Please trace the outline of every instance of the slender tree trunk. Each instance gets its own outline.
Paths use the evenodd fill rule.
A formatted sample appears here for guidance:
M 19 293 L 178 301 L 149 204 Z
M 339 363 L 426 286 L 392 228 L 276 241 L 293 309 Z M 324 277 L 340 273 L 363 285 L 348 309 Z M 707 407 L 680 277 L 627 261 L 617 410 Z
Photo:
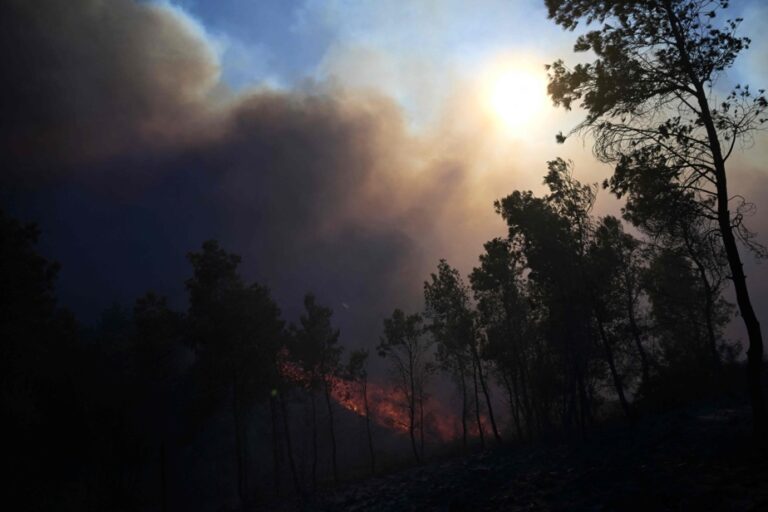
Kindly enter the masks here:
M 362 384 L 362 391 L 364 403 L 366 429 L 368 444 L 370 459 L 371 473 L 373 476 L 376 472 L 375 459 L 370 421 L 370 412 L 367 394 L 367 377 L 363 377 Z
M 503 444 L 502 439 L 498 431 L 494 415 L 489 393 L 482 369 L 482 363 L 476 348 L 473 343 L 472 349 L 473 356 L 475 359 L 478 371 L 478 377 L 488 410 L 488 414 L 492 429 L 493 434 L 497 444 Z
M 598 326 L 599 334 L 603 343 L 606 357 L 614 383 L 623 411 L 628 419 L 633 420 L 634 416 L 630 406 L 626 398 L 622 381 L 617 369 L 610 340 L 609 340 L 602 321 L 597 313 L 595 315 Z
M 247 497 L 245 488 L 244 473 L 243 441 L 242 420 L 238 401 L 237 384 L 237 379 L 233 375 L 232 384 L 232 403 L 233 423 L 235 436 L 235 452 L 236 464 L 237 492 L 240 505 L 240 510 L 245 510 Z
M 168 512 L 168 504 L 167 481 L 167 468 L 166 445 L 165 439 L 163 439 L 161 443 L 160 452 L 161 486 L 161 508 L 162 512 Z
M 475 412 L 477 427 L 482 449 L 485 450 L 485 441 L 484 432 L 481 420 L 480 409 L 480 403 L 478 389 L 477 375 L 477 371 L 475 363 L 473 358 L 473 386 L 474 392 Z
M 505 290 L 504 294 L 505 298 L 504 301 L 505 323 L 507 330 L 507 336 L 512 349 L 513 365 L 517 366 L 517 371 L 511 376 L 513 385 L 516 377 L 519 378 L 519 385 L 516 390 L 515 396 L 517 401 L 518 414 L 525 414 L 526 418 L 525 421 L 532 436 L 532 407 L 530 401 L 530 396 L 527 387 L 527 370 L 525 362 L 521 352 L 521 346 L 523 337 L 520 333 L 520 329 L 516 327 L 516 322 L 513 321 L 513 314 L 507 298 L 512 294 L 509 290 Z
M 316 400 L 314 391 L 310 391 L 311 401 L 312 438 L 312 464 L 311 468 L 312 484 L 312 492 L 317 493 L 317 476 L 318 454 L 318 436 L 317 421 Z
M 420 455 L 423 461 L 424 457 L 424 442 L 425 438 L 424 429 L 424 393 L 423 386 L 419 386 L 423 389 L 419 389 L 419 405 L 420 441 Z
M 331 441 L 332 457 L 332 467 L 334 482 L 338 485 L 340 481 L 337 462 L 337 451 L 335 431 L 333 410 L 331 396 L 331 384 L 328 377 L 324 375 L 324 388 L 325 396 L 329 418 L 329 432 Z
M 627 308 L 630 329 L 640 360 L 643 383 L 646 384 L 650 382 L 650 371 L 648 358 L 642 343 L 640 330 L 637 324 L 635 314 L 633 302 L 631 295 L 631 291 L 628 291 Z
M 462 433 L 462 446 L 465 451 L 467 450 L 467 419 L 468 411 L 465 369 L 463 365 L 459 362 L 459 356 L 457 356 L 457 366 L 459 375 L 461 392 L 462 394 L 462 413 L 461 417 Z
M 270 396 L 270 412 L 272 440 L 273 473 L 273 482 L 275 494 L 280 497 L 280 475 L 281 471 L 280 464 L 280 449 L 278 425 L 278 414 L 276 400 L 276 396 Z
M 409 375 L 410 381 L 410 396 L 408 396 L 409 416 L 409 433 L 416 464 L 420 464 L 421 462 L 418 451 L 415 435 L 415 413 L 416 403 L 414 373 L 414 366 L 411 362 Z
M 290 431 L 290 424 L 288 416 L 287 409 L 284 398 L 281 393 L 278 397 L 280 407 L 282 414 L 283 424 L 285 436 L 285 441 L 289 465 L 296 494 L 301 497 L 302 495 L 302 491 L 293 455 L 292 443 Z
M 720 356 L 717 349 L 717 343 L 713 320 L 714 310 L 714 302 L 715 292 L 711 285 L 705 269 L 704 265 L 695 253 L 688 237 L 684 236 L 687 249 L 692 260 L 696 266 L 704 291 L 705 300 L 704 315 L 707 334 L 708 345 L 712 360 L 712 366 L 716 373 L 721 365 Z
M 737 302 L 748 333 L 749 340 L 747 374 L 748 386 L 753 414 L 754 430 L 759 443 L 764 451 L 768 451 L 768 417 L 761 378 L 761 374 L 763 362 L 763 345 L 761 327 L 752 306 L 740 257 L 734 235 L 730 228 L 730 215 L 727 210 L 727 199 L 721 201 L 718 193 L 718 203 L 723 203 L 719 211 L 724 211 L 720 215 L 722 236 L 728 258 L 737 298 Z M 727 198 L 726 191 L 723 198 Z
M 725 162 L 704 86 L 691 65 L 685 40 L 670 0 L 665 0 L 666 11 L 686 72 L 694 85 L 703 123 L 706 130 L 715 168 L 718 222 L 737 298 L 737 303 L 747 331 L 749 340 L 747 373 L 748 389 L 752 408 L 754 432 L 759 446 L 764 452 L 768 451 L 768 416 L 761 379 L 763 360 L 763 344 L 761 328 L 751 302 L 738 246 L 734 235 L 729 207 L 729 200 Z
M 519 414 L 519 401 L 518 394 L 514 392 L 513 387 L 511 382 L 514 380 L 514 375 L 508 376 L 505 371 L 501 371 L 501 374 L 503 382 L 508 394 L 508 399 L 510 408 L 510 412 L 512 417 L 520 440 L 524 439 L 524 435 L 521 424 Z

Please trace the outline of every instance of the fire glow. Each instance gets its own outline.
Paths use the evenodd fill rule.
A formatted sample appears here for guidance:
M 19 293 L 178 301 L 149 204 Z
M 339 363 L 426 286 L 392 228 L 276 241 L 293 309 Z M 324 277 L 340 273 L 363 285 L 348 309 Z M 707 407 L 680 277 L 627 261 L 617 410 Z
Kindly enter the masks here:
M 371 421 L 380 426 L 406 435 L 409 430 L 409 417 L 407 401 L 404 392 L 395 386 L 386 386 L 368 381 L 367 388 L 368 407 Z M 426 435 L 442 442 L 448 442 L 461 438 L 461 425 L 457 415 L 448 409 L 445 404 L 434 398 L 428 398 L 424 404 L 424 430 Z M 342 407 L 361 417 L 366 417 L 365 402 L 362 392 L 362 387 L 358 382 L 334 376 L 326 376 L 331 387 L 331 397 Z M 295 383 L 308 387 L 310 379 L 304 370 L 292 363 L 284 361 L 281 366 L 282 375 Z M 476 426 L 468 417 L 468 435 L 474 437 L 478 435 Z M 486 418 L 482 417 L 483 429 L 488 431 Z M 421 412 L 417 410 L 416 417 L 417 431 Z

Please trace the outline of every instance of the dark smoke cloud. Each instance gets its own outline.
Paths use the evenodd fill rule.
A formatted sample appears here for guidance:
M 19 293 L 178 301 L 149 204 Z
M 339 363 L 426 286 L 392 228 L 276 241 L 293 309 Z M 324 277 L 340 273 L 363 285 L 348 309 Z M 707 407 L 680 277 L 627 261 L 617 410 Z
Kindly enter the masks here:
M 126 1 L 82 0 L 71 2 L 49 0 L 42 2 L 10 1 L 0 8 L 3 56 L 7 71 L 2 86 L 4 114 L 0 142 L 13 163 L 3 172 L 4 199 L 17 214 L 42 222 L 48 254 L 64 263 L 59 287 L 65 302 L 90 319 L 113 300 L 127 303 L 150 287 L 183 301 L 183 280 L 190 273 L 183 256 L 207 238 L 219 238 L 227 249 L 242 254 L 246 276 L 268 283 L 289 314 L 294 313 L 304 291 L 314 290 L 335 309 L 350 344 L 373 344 L 381 317 L 397 305 L 417 308 L 424 271 L 442 255 L 434 254 L 434 219 L 447 220 L 443 212 L 460 210 L 460 191 L 466 174 L 460 163 L 435 160 L 421 154 L 418 141 L 408 135 L 399 109 L 386 98 L 312 86 L 302 92 L 258 91 L 235 95 L 217 82 L 218 64 L 204 34 L 169 7 Z
M 8 0 L 0 4 L 0 50 L 4 69 L 0 79 L 0 144 L 5 160 L 0 178 L 0 201 L 17 216 L 41 222 L 45 252 L 63 264 L 59 289 L 63 302 L 88 321 L 115 299 L 127 305 L 150 287 L 170 296 L 180 308 L 184 305 L 185 254 L 210 237 L 219 239 L 226 248 L 242 255 L 245 276 L 268 284 L 289 316 L 295 316 L 303 292 L 311 290 L 334 308 L 347 344 L 374 345 L 382 317 L 396 307 L 421 308 L 421 283 L 442 256 L 468 272 L 487 239 L 505 232 L 492 210 L 492 201 L 516 188 L 536 187 L 551 155 L 539 155 L 522 142 L 511 150 L 512 159 L 484 160 L 489 144 L 465 117 L 447 117 L 430 137 L 410 134 L 399 108 L 386 97 L 342 90 L 326 84 L 310 84 L 300 91 L 259 90 L 235 94 L 220 82 L 217 55 L 203 30 L 170 6 L 126 0 Z M 763 171 L 754 173 L 756 183 L 767 183 Z
M 126 0 L 45 0 L 41 1 L 9 0 L 0 5 L 0 51 L 2 55 L 2 115 L 0 137 L 5 154 L 12 160 L 4 175 L 30 180 L 59 172 L 76 172 L 116 155 L 155 150 L 188 141 L 203 122 L 201 115 L 218 77 L 218 66 L 214 54 L 192 24 L 168 8 Z

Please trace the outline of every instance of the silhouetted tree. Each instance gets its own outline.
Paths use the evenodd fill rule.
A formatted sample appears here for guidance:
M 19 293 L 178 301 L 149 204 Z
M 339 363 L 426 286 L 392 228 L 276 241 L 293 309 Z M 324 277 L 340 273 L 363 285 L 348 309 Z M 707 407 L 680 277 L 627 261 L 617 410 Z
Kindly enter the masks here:
M 295 330 L 294 343 L 291 349 L 292 356 L 298 360 L 310 379 L 309 383 L 312 403 L 313 441 L 313 488 L 316 487 L 317 441 L 316 411 L 313 391 L 318 387 L 322 390 L 327 407 L 331 445 L 332 469 L 335 483 L 339 483 L 339 477 L 337 461 L 337 449 L 332 400 L 332 393 L 340 368 L 340 358 L 343 348 L 338 345 L 339 331 L 331 325 L 332 310 L 317 303 L 313 294 L 307 294 L 304 299 L 305 312 L 300 319 L 300 328 Z
M 282 338 L 283 323 L 278 308 L 271 298 L 267 289 L 257 284 L 245 286 L 237 270 L 240 258 L 221 249 L 215 240 L 203 243 L 201 252 L 187 255 L 193 267 L 193 277 L 187 281 L 189 296 L 189 338 L 197 354 L 197 372 L 208 398 L 218 401 L 229 396 L 234 430 L 238 496 L 244 509 L 248 504 L 248 449 L 247 444 L 248 422 L 248 409 L 259 400 L 266 400 L 271 389 L 270 374 L 276 371 L 273 366 Z
M 431 274 L 431 280 L 424 283 L 424 291 L 426 310 L 425 316 L 432 321 L 428 327 L 445 353 L 456 355 L 456 365 L 461 373 L 461 353 L 468 351 L 484 396 L 493 433 L 497 442 L 501 444 L 501 437 L 498 431 L 488 388 L 483 371 L 479 345 L 481 338 L 476 328 L 476 316 L 471 307 L 468 287 L 464 283 L 458 271 L 450 266 L 444 259 L 439 261 L 437 274 Z M 479 408 L 476 407 L 479 431 L 483 429 L 479 419 Z M 463 420 L 466 408 L 466 396 L 464 392 Z M 460 379 L 463 385 L 463 374 Z
M 426 375 L 429 370 L 427 358 L 431 342 L 424 336 L 423 321 L 420 315 L 416 314 L 406 315 L 401 309 L 395 309 L 392 315 L 384 320 L 384 332 L 377 349 L 380 356 L 388 358 L 392 361 L 396 378 L 397 387 L 405 396 L 409 420 L 408 426 L 414 457 L 417 464 L 422 463 L 416 441 L 416 416 L 420 398 L 423 400 Z M 423 421 L 420 427 L 423 433 Z
M 581 21 L 597 23 L 600 27 L 579 37 L 574 47 L 577 52 L 592 51 L 597 59 L 569 70 L 561 60 L 550 66 L 549 92 L 555 103 L 568 109 L 577 102 L 588 114 L 575 130 L 590 133 L 594 138 L 594 151 L 600 160 L 616 164 L 614 175 L 606 184 L 617 196 L 637 194 L 637 184 L 648 174 L 655 174 L 672 188 L 682 188 L 696 203 L 698 217 L 714 220 L 726 254 L 739 308 L 748 333 L 748 381 L 756 435 L 764 447 L 768 442 L 768 416 L 760 378 L 763 355 L 762 332 L 752 305 L 742 264 L 738 239 L 749 249 L 759 249 L 742 221 L 746 210 L 743 203 L 731 210 L 733 199 L 728 191 L 726 165 L 738 142 L 766 121 L 765 113 L 768 103 L 761 92 L 754 96 L 749 88 L 738 86 L 723 100 L 713 102 L 716 79 L 732 66 L 739 53 L 749 46 L 750 39 L 734 35 L 740 19 L 716 23 L 718 12 L 728 6 L 728 0 L 647 0 L 641 1 L 547 0 L 550 18 L 570 31 Z
M 375 456 L 370 420 L 370 411 L 368 397 L 368 360 L 369 352 L 366 350 L 355 350 L 350 353 L 349 360 L 347 366 L 347 374 L 351 381 L 358 383 L 360 387 L 360 391 L 363 401 L 363 413 L 366 429 L 366 434 L 370 460 L 371 474 L 375 474 L 376 470 Z
M 485 253 L 480 256 L 480 266 L 473 269 L 470 280 L 478 306 L 480 324 L 488 341 L 487 354 L 494 363 L 503 385 L 507 391 L 511 415 L 520 437 L 524 437 L 523 424 L 530 430 L 533 423 L 533 417 L 529 378 L 530 374 L 529 364 L 533 334 L 532 315 L 524 289 L 523 278 L 523 254 L 508 240 L 497 238 L 484 244 Z
M 537 198 L 530 192 L 516 192 L 496 203 L 496 207 L 509 226 L 509 239 L 521 247 L 530 270 L 529 278 L 538 288 L 538 293 L 547 310 L 546 326 L 549 338 L 556 344 L 564 365 L 564 388 L 567 397 L 563 404 L 563 418 L 565 425 L 570 424 L 575 412 L 582 432 L 592 418 L 592 392 L 588 389 L 592 341 L 590 323 L 592 315 L 590 299 L 585 285 L 583 259 L 590 228 L 589 211 L 594 200 L 594 190 L 589 186 L 579 184 L 570 178 L 570 171 L 566 162 L 559 159 L 549 163 L 549 171 L 544 181 L 552 192 L 544 198 Z
M 181 361 L 180 350 L 183 346 L 184 324 L 183 316 L 169 308 L 165 298 L 150 292 L 136 300 L 133 311 L 133 320 L 135 332 L 133 351 L 135 358 L 135 367 L 136 391 L 140 402 L 138 414 L 143 421 L 142 428 L 156 436 L 159 466 L 160 494 L 161 509 L 165 511 L 169 510 L 168 494 L 168 447 L 172 439 L 174 421 L 180 413 L 178 405 L 179 397 L 176 393 L 183 369 Z
M 644 276 L 644 283 L 649 299 L 653 330 L 661 357 L 657 381 L 652 384 L 656 400 L 678 403 L 683 399 L 702 394 L 710 388 L 712 354 L 708 334 L 708 326 L 713 328 L 718 338 L 728 318 L 727 305 L 721 299 L 714 303 L 710 320 L 706 319 L 706 294 L 694 266 L 682 248 L 662 248 L 656 251 Z
M 639 360 L 642 378 L 641 385 L 649 383 L 651 362 L 643 340 L 644 335 L 638 317 L 638 311 L 642 290 L 641 276 L 644 271 L 646 262 L 640 241 L 624 231 L 621 221 L 613 216 L 607 216 L 602 219 L 596 228 L 592 242 L 590 258 L 593 265 L 593 282 L 598 288 L 597 294 L 602 300 L 602 307 L 614 318 L 625 325 L 619 325 L 620 334 L 628 334 L 631 338 Z

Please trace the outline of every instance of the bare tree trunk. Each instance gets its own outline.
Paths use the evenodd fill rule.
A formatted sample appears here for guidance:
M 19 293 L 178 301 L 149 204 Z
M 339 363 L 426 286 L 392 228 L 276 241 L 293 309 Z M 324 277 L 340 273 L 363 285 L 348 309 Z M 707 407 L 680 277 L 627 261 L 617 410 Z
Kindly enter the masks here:
M 363 377 L 362 384 L 362 391 L 364 403 L 366 428 L 371 468 L 371 474 L 374 475 L 376 471 L 375 464 L 375 455 L 373 445 L 371 428 L 370 423 L 370 412 L 367 394 L 367 377 Z
M 338 485 L 340 481 L 339 476 L 337 462 L 337 451 L 335 431 L 333 410 L 331 396 L 331 386 L 330 379 L 326 376 L 323 377 L 324 383 L 324 388 L 325 396 L 329 418 L 329 432 L 331 441 L 332 457 L 332 467 L 334 482 Z
M 737 303 L 747 331 L 749 340 L 747 373 L 748 389 L 752 408 L 754 432 L 759 446 L 764 452 L 768 450 L 768 417 L 761 379 L 761 373 L 763 362 L 763 344 L 761 328 L 751 302 L 741 259 L 734 234 L 729 207 L 729 199 L 725 163 L 719 139 L 704 86 L 691 65 L 685 40 L 670 0 L 664 0 L 666 11 L 686 72 L 694 85 L 703 123 L 706 130 L 715 168 L 717 199 L 717 212 L 719 228 L 730 269 L 737 299 Z
M 280 497 L 280 448 L 278 426 L 278 416 L 276 400 L 276 396 L 270 396 L 270 413 L 272 436 L 273 477 L 273 482 L 275 494 Z
M 312 483 L 312 492 L 317 493 L 317 476 L 318 454 L 318 443 L 317 420 L 316 401 L 314 392 L 310 390 L 311 402 L 312 437 L 312 463 L 311 467 Z
M 287 409 L 284 398 L 281 393 L 278 398 L 281 410 L 285 435 L 286 448 L 288 457 L 289 465 L 291 472 L 295 490 L 297 496 L 302 496 L 302 491 L 294 459 L 292 445 Z
M 475 363 L 473 358 L 473 383 L 474 393 L 475 411 L 476 419 L 481 446 L 484 451 L 485 447 L 485 441 L 484 432 L 481 420 L 480 409 L 480 403 L 478 389 L 477 375 L 477 371 Z
M 524 439 L 524 435 L 521 424 L 519 413 L 519 399 L 518 394 L 514 392 L 513 387 L 511 383 L 510 377 L 505 371 L 501 371 L 502 379 L 508 394 L 508 399 L 510 408 L 510 412 L 512 417 L 520 440 Z M 514 374 L 511 379 L 514 380 Z
M 717 372 L 721 365 L 720 356 L 717 349 L 717 342 L 715 332 L 713 319 L 714 311 L 714 300 L 715 292 L 707 276 L 706 269 L 701 261 L 696 255 L 690 242 L 687 236 L 685 236 L 685 243 L 691 258 L 697 268 L 702 285 L 704 289 L 705 303 L 704 312 L 705 323 L 709 348 L 712 359 L 712 363 L 713 369 Z
M 410 381 L 410 395 L 407 397 L 409 402 L 409 433 L 416 463 L 420 464 L 421 462 L 418 451 L 415 436 L 415 409 L 416 405 L 414 374 L 413 364 L 411 364 L 409 373 Z
M 465 373 L 465 368 L 459 361 L 459 356 L 457 356 L 457 367 L 459 375 L 461 392 L 462 394 L 462 413 L 461 417 L 462 433 L 462 446 L 465 451 L 467 450 L 467 416 L 468 412 L 467 401 L 467 395 Z
M 502 439 L 498 431 L 488 390 L 486 382 L 482 370 L 482 364 L 477 349 L 473 343 L 472 348 L 472 353 L 477 365 L 478 377 L 487 407 L 489 419 L 491 424 L 493 434 L 497 444 L 503 444 Z
M 595 315 L 598 326 L 599 333 L 604 346 L 606 358 L 609 366 L 614 384 L 616 390 L 623 410 L 628 419 L 633 420 L 634 416 L 630 406 L 626 398 L 621 378 L 617 370 L 610 341 L 605 331 L 603 323 L 598 314 L 596 313 Z
M 628 318 L 630 326 L 630 330 L 641 362 L 642 382 L 647 385 L 650 381 L 650 371 L 648 358 L 642 343 L 640 330 L 637 324 L 635 314 L 633 302 L 631 295 L 631 291 L 628 290 L 627 307 Z
M 245 485 L 244 469 L 243 442 L 242 419 L 238 401 L 237 384 L 237 379 L 233 375 L 232 384 L 232 403 L 233 423 L 235 436 L 235 447 L 237 490 L 238 497 L 240 504 L 240 510 L 245 510 L 247 499 Z
M 424 457 L 424 438 L 425 440 L 424 431 L 424 395 L 423 384 L 419 392 L 419 399 L 420 431 L 420 455 L 423 461 Z
M 165 439 L 161 442 L 160 453 L 161 485 L 161 508 L 162 512 L 168 512 L 167 477 L 166 445 Z

